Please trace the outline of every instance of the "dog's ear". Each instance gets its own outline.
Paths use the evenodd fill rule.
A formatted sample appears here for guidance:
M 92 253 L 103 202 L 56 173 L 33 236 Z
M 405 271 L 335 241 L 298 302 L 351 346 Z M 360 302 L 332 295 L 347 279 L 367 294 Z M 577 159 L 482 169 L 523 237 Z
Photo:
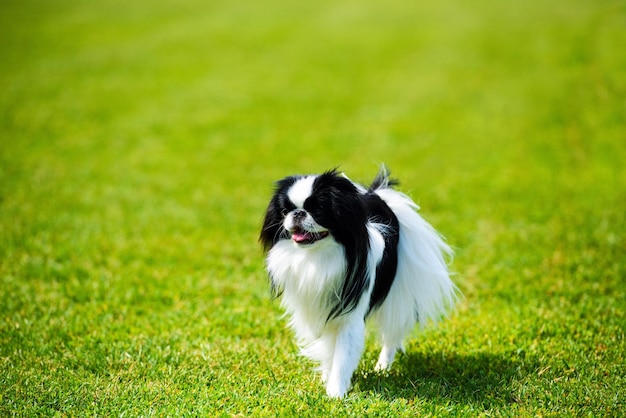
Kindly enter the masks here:
M 267 252 L 275 243 L 280 235 L 280 228 L 282 228 L 281 215 L 280 210 L 275 199 L 272 199 L 266 211 L 261 232 L 259 237 L 259 241 L 263 248 L 264 252 Z
M 331 169 L 318 176 L 313 186 L 313 191 L 314 193 L 321 190 L 326 190 L 334 198 L 338 198 L 335 200 L 341 200 L 342 197 L 350 199 L 354 197 L 357 198 L 358 190 L 354 183 L 335 169 Z
M 296 176 L 290 176 L 276 182 L 273 196 L 266 210 L 262 228 L 259 239 L 265 253 L 279 240 L 285 236 L 285 231 L 282 224 L 284 216 L 295 207 L 291 201 L 287 198 L 287 191 L 296 181 L 300 177 Z

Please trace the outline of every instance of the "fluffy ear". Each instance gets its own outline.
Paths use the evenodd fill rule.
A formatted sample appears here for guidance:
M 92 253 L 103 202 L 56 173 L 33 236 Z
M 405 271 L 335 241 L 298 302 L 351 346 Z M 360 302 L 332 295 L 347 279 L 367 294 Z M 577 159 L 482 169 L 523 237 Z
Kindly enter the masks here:
M 284 213 L 293 209 L 294 205 L 289 200 L 287 196 L 287 191 L 295 182 L 299 178 L 296 176 L 291 176 L 276 182 L 274 194 L 266 210 L 262 228 L 259 239 L 265 253 L 280 239 L 285 237 L 285 231 L 283 227 L 283 223 Z
M 356 308 L 368 284 L 368 274 L 367 263 L 369 247 L 369 236 L 367 228 L 367 213 L 364 206 L 362 196 L 356 184 L 333 169 L 320 175 L 316 180 L 313 186 L 312 210 L 324 218 L 321 223 L 331 229 L 334 239 L 343 246 L 347 265 L 345 277 L 341 286 L 337 291 L 337 299 L 328 316 L 328 320 L 350 313 Z M 317 206 L 323 209 L 319 213 Z
M 321 223 L 325 226 L 331 228 L 336 236 L 341 239 L 344 232 L 347 233 L 345 238 L 351 240 L 354 236 L 354 231 L 360 229 L 365 229 L 366 218 L 366 214 L 363 209 L 360 194 L 355 183 L 342 175 L 334 169 L 318 176 L 313 185 L 312 199 L 307 210 L 314 212 L 327 223 Z
M 264 251 L 266 252 L 273 246 L 276 241 L 276 237 L 280 235 L 281 224 L 282 216 L 275 200 L 273 198 L 266 211 L 262 229 L 260 234 L 259 239 Z
M 313 186 L 313 195 L 320 194 L 320 191 L 323 191 L 322 195 L 326 194 L 327 198 L 334 202 L 358 202 L 359 194 L 356 185 L 350 180 L 337 171 L 337 169 L 332 169 L 318 176 Z

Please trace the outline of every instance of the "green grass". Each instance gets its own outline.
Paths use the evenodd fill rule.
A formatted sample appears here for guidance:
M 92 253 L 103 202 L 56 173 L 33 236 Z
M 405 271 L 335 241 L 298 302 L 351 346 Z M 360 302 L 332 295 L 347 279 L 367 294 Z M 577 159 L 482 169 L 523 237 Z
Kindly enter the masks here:
M 365 1 L 279 2 L 133 1 L 24 0 L 0 5 L 0 416 L 214 416 L 417 416 L 618 416 L 625 410 L 626 244 L 626 4 L 622 1 Z M 448 321 L 413 335 L 388 376 L 372 372 L 378 347 L 371 337 L 347 399 L 330 401 L 310 366 L 298 353 L 277 302 L 270 298 L 257 235 L 273 181 L 287 174 L 317 172 L 339 165 L 354 179 L 369 181 L 382 161 L 387 163 L 430 220 L 456 249 L 456 281 L 466 297 Z

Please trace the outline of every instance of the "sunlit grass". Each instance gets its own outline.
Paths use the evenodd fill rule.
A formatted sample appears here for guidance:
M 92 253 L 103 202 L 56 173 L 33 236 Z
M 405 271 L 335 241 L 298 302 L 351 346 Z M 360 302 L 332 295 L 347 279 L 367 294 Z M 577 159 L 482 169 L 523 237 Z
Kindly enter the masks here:
M 27 1 L 2 6 L 0 17 L 0 361 L 0 415 L 191 415 L 466 416 L 617 415 L 624 409 L 626 174 L 626 108 L 625 6 L 620 2 L 404 2 L 205 2 Z M 373 373 L 377 344 L 371 337 L 346 401 L 329 401 L 307 362 L 299 355 L 276 302 L 270 299 L 257 234 L 273 181 L 287 174 L 317 172 L 338 166 L 356 180 L 368 182 L 384 161 L 458 253 L 453 268 L 465 298 L 450 319 L 413 336 L 389 375 Z

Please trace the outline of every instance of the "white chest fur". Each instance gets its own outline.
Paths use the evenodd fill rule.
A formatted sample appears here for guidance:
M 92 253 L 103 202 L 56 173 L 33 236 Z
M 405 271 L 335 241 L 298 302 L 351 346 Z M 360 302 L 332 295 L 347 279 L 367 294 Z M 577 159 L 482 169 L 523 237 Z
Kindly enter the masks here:
M 291 325 L 296 331 L 300 343 L 306 343 L 318 338 L 332 308 L 337 301 L 337 293 L 345 275 L 346 269 L 346 263 L 343 246 L 337 243 L 331 236 L 308 247 L 301 247 L 289 240 L 280 241 L 269 252 L 267 258 L 267 267 L 275 286 L 283 291 L 282 303 L 291 319 Z

